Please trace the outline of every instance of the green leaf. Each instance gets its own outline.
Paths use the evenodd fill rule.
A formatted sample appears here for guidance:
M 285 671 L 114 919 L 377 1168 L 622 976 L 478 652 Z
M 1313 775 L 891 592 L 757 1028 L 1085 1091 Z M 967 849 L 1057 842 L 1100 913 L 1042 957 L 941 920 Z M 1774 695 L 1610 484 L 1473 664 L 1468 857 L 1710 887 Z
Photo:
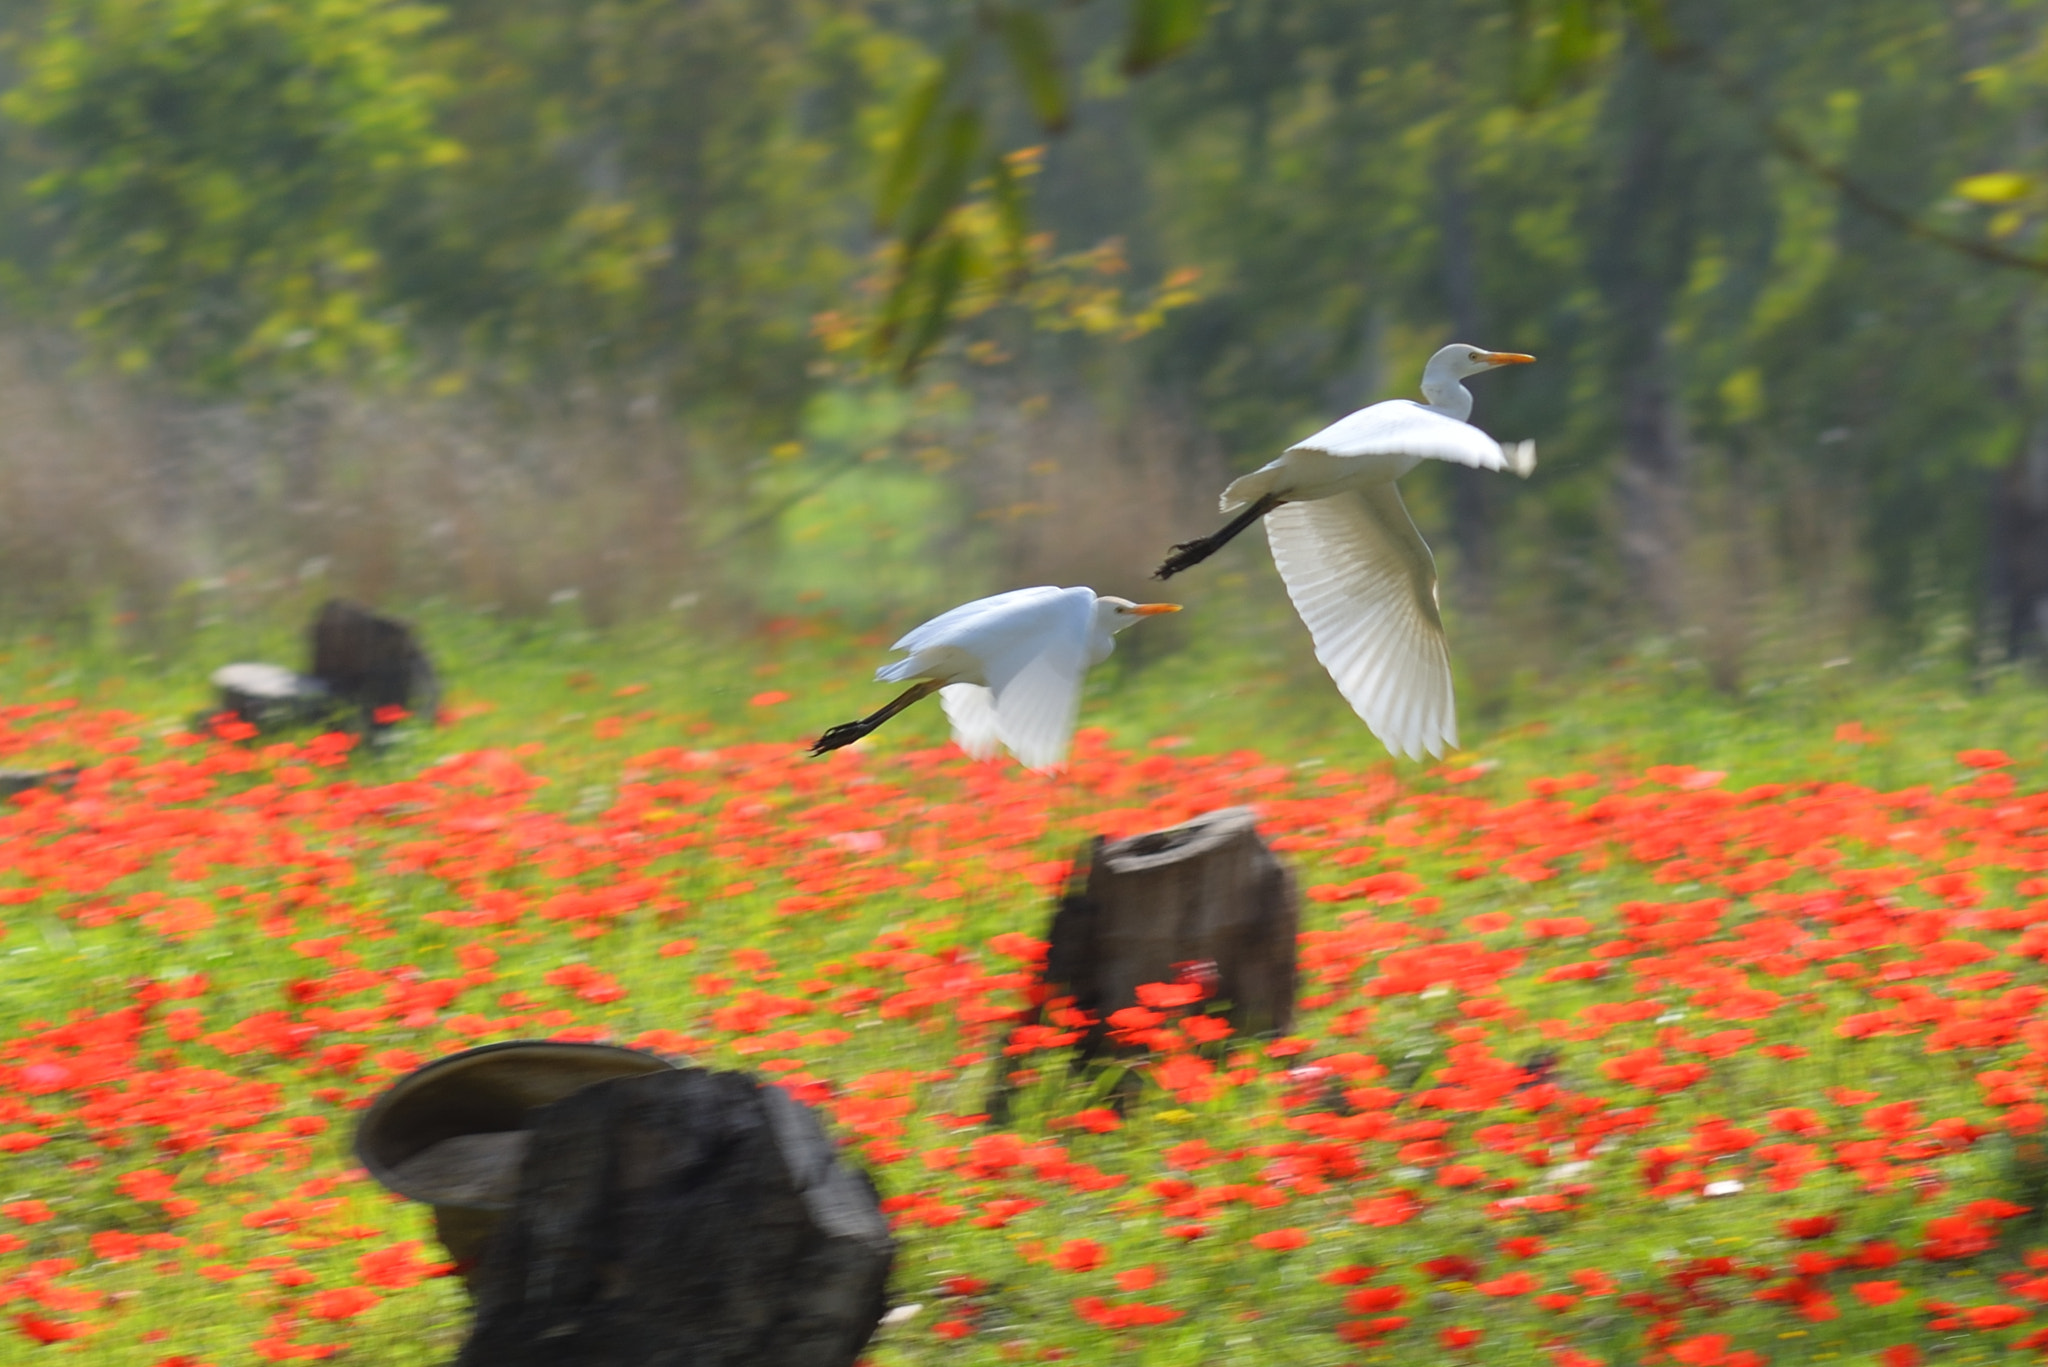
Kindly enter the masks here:
M 1033 10 L 1014 5 L 1002 9 L 998 22 L 1005 47 L 1038 121 L 1048 132 L 1062 132 L 1069 122 L 1070 110 L 1053 33 L 1044 16 Z
M 1132 0 L 1122 67 L 1126 75 L 1140 75 L 1177 55 L 1199 38 L 1206 25 L 1209 0 Z
M 1663 0 L 1508 0 L 1511 35 L 1514 94 L 1518 103 L 1531 107 L 1545 103 L 1563 88 L 1581 79 L 1612 50 L 1613 40 L 1631 24 L 1655 52 L 1670 52 L 1678 42 Z
M 935 143 L 934 156 L 919 180 L 899 223 L 899 237 L 907 254 L 914 256 L 966 193 L 972 168 L 982 144 L 982 118 L 979 110 L 966 106 L 956 106 L 947 114 Z
M 898 367 L 898 381 L 907 383 L 943 336 L 951 319 L 952 307 L 966 276 L 968 245 L 958 234 L 948 234 L 934 251 L 925 255 L 926 267 L 922 274 L 922 309 Z
M 1601 35 L 1599 19 L 1593 0 L 1560 0 L 1557 9 L 1554 34 L 1550 47 L 1550 64 L 1560 75 L 1568 76 L 1581 70 L 1598 54 Z
M 2016 172 L 2002 171 L 1970 176 L 1956 183 L 1954 190 L 1957 195 L 1972 202 L 1990 205 L 2011 204 L 2028 198 L 2034 192 L 2034 181 L 2027 176 Z
M 897 146 L 884 172 L 876 203 L 877 226 L 886 227 L 898 218 L 918 181 L 925 159 L 932 151 L 942 98 L 954 80 L 961 54 L 956 51 L 929 77 L 915 89 L 905 103 L 897 124 Z

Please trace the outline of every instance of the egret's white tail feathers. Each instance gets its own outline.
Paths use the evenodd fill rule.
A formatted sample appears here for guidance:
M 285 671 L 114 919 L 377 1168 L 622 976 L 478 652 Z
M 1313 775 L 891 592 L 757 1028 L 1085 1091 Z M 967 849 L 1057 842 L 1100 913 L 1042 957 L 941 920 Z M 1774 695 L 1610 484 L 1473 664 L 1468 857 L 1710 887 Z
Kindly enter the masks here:
M 1509 444 L 1502 444 L 1507 456 L 1509 468 L 1517 475 L 1526 479 L 1532 475 L 1536 467 L 1536 452 L 1534 440 L 1524 440 Z
M 874 677 L 877 682 L 899 682 L 920 677 L 922 672 L 914 656 L 885 664 L 877 669 Z
M 940 689 L 941 705 L 952 726 L 953 738 L 962 750 L 978 761 L 995 757 L 1001 747 L 1001 737 L 996 715 L 993 694 L 985 687 L 973 684 L 953 684 Z
M 1310 631 L 1317 655 L 1346 699 L 1390 751 L 1416 760 L 1456 746 L 1455 705 L 1446 643 L 1437 604 L 1434 563 L 1392 483 L 1309 502 L 1283 504 L 1267 515 L 1267 530 L 1275 561 L 1299 614 Z
M 1277 462 L 1240 477 L 1231 483 L 1222 494 L 1219 501 L 1220 511 L 1231 512 L 1249 505 L 1270 492 L 1278 471 Z

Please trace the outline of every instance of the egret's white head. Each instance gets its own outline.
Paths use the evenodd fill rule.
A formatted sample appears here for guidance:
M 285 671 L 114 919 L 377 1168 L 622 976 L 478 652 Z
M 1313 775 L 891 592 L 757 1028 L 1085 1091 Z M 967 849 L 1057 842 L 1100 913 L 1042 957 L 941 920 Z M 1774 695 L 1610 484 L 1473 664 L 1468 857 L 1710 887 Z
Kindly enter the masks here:
M 1461 383 L 1462 378 L 1505 365 L 1531 363 L 1535 358 L 1526 354 L 1490 351 L 1467 344 L 1452 344 L 1436 352 L 1426 366 L 1420 387 L 1427 404 L 1461 421 L 1468 419 L 1472 410 L 1472 395 Z
M 1425 374 L 1438 373 L 1452 379 L 1459 379 L 1505 365 L 1533 363 L 1535 357 L 1520 353 L 1491 351 L 1459 342 L 1445 347 L 1436 352 L 1426 367 Z
M 1181 611 L 1181 605 L 1168 603 L 1136 603 L 1126 599 L 1112 596 L 1100 596 L 1096 604 L 1096 620 L 1098 629 L 1113 634 L 1128 628 L 1144 617 Z

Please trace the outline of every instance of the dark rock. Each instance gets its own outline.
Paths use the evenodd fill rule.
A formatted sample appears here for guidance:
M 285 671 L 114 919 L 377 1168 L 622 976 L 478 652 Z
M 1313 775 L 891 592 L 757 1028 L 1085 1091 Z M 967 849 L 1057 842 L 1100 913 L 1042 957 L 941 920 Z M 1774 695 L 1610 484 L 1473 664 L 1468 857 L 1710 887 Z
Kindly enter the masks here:
M 885 1286 L 894 1248 L 872 1184 L 860 1170 L 844 1165 L 814 1115 L 778 1088 L 740 1074 L 683 1069 L 595 1084 L 529 1114 L 531 1136 L 514 1207 L 491 1242 L 473 1280 L 477 1321 L 455 1367 L 851 1367 L 885 1311 Z

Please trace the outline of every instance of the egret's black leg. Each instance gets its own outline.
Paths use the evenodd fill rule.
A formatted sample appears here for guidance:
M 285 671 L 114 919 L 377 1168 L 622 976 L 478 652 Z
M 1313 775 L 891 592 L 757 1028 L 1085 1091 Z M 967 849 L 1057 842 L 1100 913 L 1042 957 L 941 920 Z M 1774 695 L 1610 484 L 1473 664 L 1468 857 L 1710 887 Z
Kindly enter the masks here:
M 1267 494 L 1252 503 L 1217 532 L 1207 537 L 1173 546 L 1171 553 L 1155 572 L 1154 578 L 1163 580 L 1202 562 L 1284 501 L 1277 495 Z
M 927 680 L 919 682 L 877 711 L 859 720 L 830 727 L 812 746 L 810 752 L 814 757 L 851 744 L 870 734 L 895 715 L 944 686 L 938 681 Z

